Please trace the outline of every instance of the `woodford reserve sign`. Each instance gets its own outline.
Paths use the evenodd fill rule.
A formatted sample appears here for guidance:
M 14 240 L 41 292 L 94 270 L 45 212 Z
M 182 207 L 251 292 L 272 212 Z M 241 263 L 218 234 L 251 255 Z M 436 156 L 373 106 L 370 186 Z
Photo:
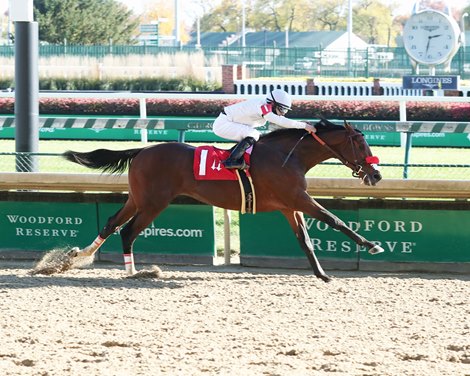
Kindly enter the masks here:
M 0 247 L 0 251 L 29 251 L 34 252 L 49 251 L 55 249 L 69 249 L 76 246 L 83 247 L 89 244 L 95 237 L 108 218 L 118 210 L 122 205 L 109 203 L 69 203 L 0 201 L 0 225 L 2 229 L 2 243 Z M 135 243 L 135 254 L 178 255 L 178 261 L 191 260 L 196 260 L 203 263 L 212 262 L 215 255 L 215 230 L 213 208 L 206 205 L 171 205 L 141 233 Z M 107 240 L 100 250 L 100 254 L 117 253 L 119 261 L 122 252 L 120 236 L 117 232 Z
M 386 252 L 375 256 L 369 255 L 365 249 L 358 248 L 348 237 L 313 218 L 305 217 L 312 244 L 320 259 L 348 263 L 356 268 L 368 261 L 380 263 L 431 263 L 435 265 L 445 263 L 470 266 L 470 233 L 466 229 L 470 228 L 470 202 L 390 200 L 318 200 L 355 230 L 372 241 L 380 243 Z M 0 225 L 2 229 L 2 242 L 0 252 L 32 251 L 33 252 L 87 245 L 94 238 L 105 222 L 121 205 L 113 203 L 79 202 L 25 202 L 8 200 L 0 202 Z M 140 234 L 135 244 L 136 256 L 156 255 L 158 260 L 169 260 L 169 256 L 177 255 L 182 262 L 196 260 L 212 260 L 215 255 L 215 232 L 213 208 L 205 205 L 171 205 Z M 284 217 L 278 212 L 240 215 L 240 256 L 242 264 L 264 266 L 259 260 L 270 260 L 269 264 L 278 267 L 289 267 L 289 259 L 307 266 L 307 260 Z M 116 233 L 108 239 L 100 251 L 99 257 L 121 259 L 120 237 Z
M 367 200 L 354 201 L 350 199 L 348 204 L 335 209 L 334 200 L 329 203 L 324 203 L 325 207 L 330 209 L 350 227 L 368 239 L 381 245 L 386 252 L 378 255 L 370 255 L 366 249 L 358 247 L 352 240 L 342 233 L 313 218 L 306 217 L 307 228 L 314 250 L 319 258 L 347 262 L 354 264 L 360 261 L 375 261 L 409 263 L 470 263 L 470 233 L 466 230 L 470 225 L 470 212 L 468 203 L 445 202 L 396 202 L 388 205 L 383 202 L 382 207 L 368 207 Z M 289 258 L 296 258 L 307 264 L 306 258 L 284 217 L 279 213 L 262 213 L 254 216 L 245 214 L 240 218 L 241 250 L 241 262 L 251 265 L 264 258 L 273 258 L 268 264 L 280 266 Z

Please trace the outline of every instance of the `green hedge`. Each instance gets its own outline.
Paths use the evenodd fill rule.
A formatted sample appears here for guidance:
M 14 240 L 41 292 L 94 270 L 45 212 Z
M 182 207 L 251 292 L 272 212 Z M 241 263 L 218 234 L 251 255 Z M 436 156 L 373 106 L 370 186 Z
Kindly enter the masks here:
M 358 120 L 399 120 L 399 104 L 395 102 L 334 101 L 317 101 L 312 96 L 312 100 L 294 101 L 292 111 L 287 115 L 292 118 L 314 118 L 321 115 L 327 118 Z M 93 99 L 60 99 L 40 98 L 40 114 L 74 115 L 117 115 L 126 116 L 139 115 L 139 101 L 135 99 L 107 99 L 103 100 Z M 147 115 L 152 116 L 208 116 L 213 117 L 218 115 L 223 107 L 235 102 L 237 100 L 209 99 L 185 99 L 147 99 Z M 467 121 L 470 117 L 470 106 L 465 103 L 438 103 L 408 102 L 407 107 L 407 119 L 413 121 Z M 0 114 L 14 114 L 14 98 L 0 98 Z
M 102 80 L 90 78 L 41 78 L 39 82 L 39 90 L 111 90 L 118 91 L 120 90 L 131 91 L 215 91 L 221 89 L 219 85 L 215 83 L 209 83 L 190 77 L 166 78 L 160 77 L 154 78 L 147 77 L 138 79 L 122 78 Z M 14 79 L 0 79 L 0 91 L 14 87 Z

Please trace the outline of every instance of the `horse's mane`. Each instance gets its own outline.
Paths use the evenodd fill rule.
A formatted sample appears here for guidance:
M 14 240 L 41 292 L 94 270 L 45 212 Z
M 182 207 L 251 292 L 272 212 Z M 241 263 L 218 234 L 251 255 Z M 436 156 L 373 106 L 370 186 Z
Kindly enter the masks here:
M 260 140 L 266 141 L 274 139 L 279 139 L 288 137 L 292 137 L 294 135 L 298 135 L 298 139 L 299 138 L 305 133 L 305 130 L 301 129 L 284 128 L 280 128 L 268 133 L 261 135 Z
M 266 134 L 263 134 L 260 139 L 261 140 L 265 141 L 273 139 L 279 139 L 283 138 L 290 137 L 300 138 L 306 131 L 303 129 L 281 128 Z M 320 121 L 315 124 L 316 129 L 318 134 L 326 133 L 328 132 L 342 130 L 344 131 L 345 129 L 343 125 L 334 124 L 334 123 Z
M 316 128 L 318 133 L 331 132 L 329 131 L 345 130 L 345 128 L 343 125 L 332 123 L 328 121 L 324 122 L 326 121 L 321 120 L 315 124 L 315 128 Z

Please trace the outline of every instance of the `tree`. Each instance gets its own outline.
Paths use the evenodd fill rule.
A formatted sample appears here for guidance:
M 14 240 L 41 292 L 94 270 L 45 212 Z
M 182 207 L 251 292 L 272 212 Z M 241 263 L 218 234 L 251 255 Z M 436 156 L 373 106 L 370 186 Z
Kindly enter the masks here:
M 174 27 L 173 7 L 168 7 L 168 0 L 160 0 L 155 3 L 153 3 L 144 10 L 140 17 L 141 24 L 148 24 L 156 22 L 160 23 L 159 24 L 159 31 L 160 35 L 164 35 L 168 36 L 172 34 Z M 165 3 L 167 3 L 165 7 Z
M 132 11 L 128 10 L 123 4 L 113 0 L 34 0 L 34 7 L 35 18 L 39 25 L 39 37 L 41 41 L 57 44 L 67 43 L 72 44 L 108 44 L 111 40 L 113 44 L 126 44 L 135 43 L 135 35 L 139 22 L 133 15 Z
M 346 8 L 347 0 L 318 0 L 314 1 L 308 0 L 246 0 L 246 27 L 256 31 L 266 30 L 275 31 L 284 31 L 286 28 L 291 31 L 346 30 Z M 235 32 L 240 29 L 241 0 L 226 0 L 205 10 L 201 20 L 201 31 L 228 31 Z
M 390 46 L 392 45 L 398 32 L 396 25 L 393 21 L 392 11 L 392 7 L 384 4 L 379 0 L 361 0 L 353 10 L 353 31 L 368 43 L 371 44 L 378 44 Z
M 222 32 L 235 32 L 239 30 L 238 25 L 237 18 L 240 17 L 242 11 L 240 1 L 238 0 L 227 0 L 217 6 L 210 7 L 206 13 L 201 17 L 200 22 L 201 31 Z
M 315 20 L 316 30 L 320 31 L 325 30 L 331 31 L 346 30 L 347 26 L 347 2 L 343 0 L 329 0 L 316 3 L 316 7 L 312 10 Z
M 252 21 L 253 26 L 257 30 L 261 30 L 266 29 L 272 31 L 283 31 L 287 28 L 294 31 L 300 31 L 305 27 L 306 15 L 303 11 L 307 5 L 305 0 L 284 0 L 274 1 L 258 0 L 254 2 Z
M 291 31 L 347 31 L 348 0 L 245 0 L 246 8 L 246 28 L 258 31 L 264 30 L 275 31 L 284 31 L 286 28 Z M 386 5 L 383 0 L 362 0 L 353 8 L 353 32 L 369 43 L 393 46 L 401 25 L 394 23 L 394 18 L 392 14 L 393 5 Z M 236 32 L 241 31 L 240 20 L 242 0 L 225 0 L 205 10 L 201 22 L 201 30 L 219 32 L 223 31 Z

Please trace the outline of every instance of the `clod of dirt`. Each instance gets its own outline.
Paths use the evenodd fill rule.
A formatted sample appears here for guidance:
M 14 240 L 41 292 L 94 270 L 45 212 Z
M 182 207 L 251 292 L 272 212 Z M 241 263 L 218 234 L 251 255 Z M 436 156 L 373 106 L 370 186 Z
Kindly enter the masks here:
M 129 276 L 126 278 L 133 279 L 154 278 L 162 278 L 163 276 L 163 272 L 158 266 L 154 265 L 147 269 L 144 269 L 138 272 L 131 276 Z
M 61 273 L 74 268 L 79 268 L 84 267 L 92 263 L 94 258 L 93 256 L 87 257 L 71 257 L 65 250 L 61 249 L 55 249 L 45 254 L 43 257 L 36 265 L 30 273 L 32 275 L 36 275 L 40 274 L 45 275 L 49 275 Z

